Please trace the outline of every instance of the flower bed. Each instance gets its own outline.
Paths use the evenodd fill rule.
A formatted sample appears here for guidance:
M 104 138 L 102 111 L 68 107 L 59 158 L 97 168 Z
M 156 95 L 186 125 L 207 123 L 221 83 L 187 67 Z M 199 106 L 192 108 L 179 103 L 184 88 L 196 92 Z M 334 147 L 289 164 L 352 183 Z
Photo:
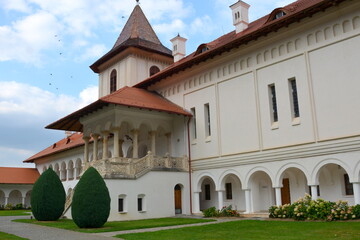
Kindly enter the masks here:
M 328 221 L 341 220 L 360 219 L 360 205 L 350 206 L 348 205 L 347 201 L 338 200 L 338 202 L 334 202 L 326 201 L 322 199 L 312 200 L 310 195 L 306 194 L 304 198 L 301 198 L 297 201 L 292 204 L 287 204 L 279 206 L 271 206 L 269 209 L 269 216 L 272 218 L 292 218 L 296 220 L 324 220 Z
M 220 210 L 218 210 L 214 207 L 212 207 L 203 211 L 204 218 L 205 217 L 239 217 L 240 215 L 238 211 L 232 209 L 232 205 L 228 205 L 230 206 L 225 206 Z

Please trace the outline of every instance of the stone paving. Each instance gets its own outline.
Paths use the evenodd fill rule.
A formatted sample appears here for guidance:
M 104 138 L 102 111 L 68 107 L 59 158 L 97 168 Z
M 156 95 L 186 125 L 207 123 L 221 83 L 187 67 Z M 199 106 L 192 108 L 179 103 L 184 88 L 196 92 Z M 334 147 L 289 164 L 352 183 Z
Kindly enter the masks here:
M 119 240 L 119 238 L 115 238 L 85 233 L 81 233 L 62 229 L 46 227 L 33 224 L 21 223 L 11 221 L 15 219 L 25 218 L 29 218 L 29 216 L 10 216 L 8 217 L 0 217 L 0 232 L 4 232 L 16 235 L 17 236 L 31 240 L 108 240 L 115 239 Z

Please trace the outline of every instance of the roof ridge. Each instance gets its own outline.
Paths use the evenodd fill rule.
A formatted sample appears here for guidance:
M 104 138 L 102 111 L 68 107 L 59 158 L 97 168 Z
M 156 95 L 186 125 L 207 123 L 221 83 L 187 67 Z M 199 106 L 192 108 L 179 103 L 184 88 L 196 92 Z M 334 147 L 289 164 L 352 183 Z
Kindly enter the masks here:
M 119 36 L 113 47 L 113 49 L 119 46 L 125 42 L 129 39 L 139 38 L 145 40 L 158 44 L 162 45 L 154 30 L 153 29 L 150 24 L 144 13 L 139 5 L 136 5 Z

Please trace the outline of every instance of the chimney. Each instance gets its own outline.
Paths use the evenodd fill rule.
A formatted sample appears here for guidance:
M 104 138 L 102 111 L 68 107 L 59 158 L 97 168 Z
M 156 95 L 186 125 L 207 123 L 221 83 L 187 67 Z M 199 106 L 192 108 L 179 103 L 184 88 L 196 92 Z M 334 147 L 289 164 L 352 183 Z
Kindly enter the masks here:
M 239 1 L 229 7 L 233 10 L 232 11 L 233 24 L 236 28 L 236 33 L 242 32 L 244 30 L 248 28 L 249 22 L 248 10 L 250 6 L 250 5 L 240 0 Z
M 186 43 L 187 39 L 182 37 L 178 34 L 176 37 L 170 40 L 172 42 L 173 48 L 172 54 L 174 57 L 174 62 L 176 62 L 180 60 L 184 57 L 185 57 L 186 53 Z

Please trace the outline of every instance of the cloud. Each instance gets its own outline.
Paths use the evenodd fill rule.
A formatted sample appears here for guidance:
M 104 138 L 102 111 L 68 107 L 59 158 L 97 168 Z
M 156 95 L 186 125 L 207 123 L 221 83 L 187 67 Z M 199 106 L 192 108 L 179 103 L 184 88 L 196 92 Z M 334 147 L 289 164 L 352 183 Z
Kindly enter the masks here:
M 0 166 L 21 166 L 21 162 L 26 159 L 64 137 L 63 131 L 51 130 L 44 129 L 45 126 L 89 104 L 98 98 L 98 86 L 91 86 L 81 91 L 77 97 L 70 96 L 62 94 L 58 95 L 30 85 L 16 82 L 0 82 L 2 89 L 0 92 L 0 117 L 2 124 L 0 126 L 0 131 L 4 137 L 0 139 Z
M 37 12 L 36 14 L 30 15 L 20 20 L 14 22 L 9 26 L 0 26 L 0 61 L 17 60 L 21 62 L 39 64 L 42 50 L 47 49 L 51 49 L 57 43 L 53 36 L 61 29 L 61 27 L 54 16 L 45 12 Z
M 32 164 L 26 164 L 26 165 L 22 163 L 22 160 L 24 160 L 35 154 L 36 152 L 30 150 L 18 148 L 4 147 L 0 146 L 0 166 L 5 167 L 34 167 L 34 165 Z
M 81 61 L 82 61 L 100 57 L 106 53 L 107 49 L 107 48 L 105 45 L 101 44 L 96 44 L 86 49 L 84 53 L 77 59 Z
M 94 101 L 98 98 L 97 87 L 92 86 L 80 92 L 79 97 L 75 97 L 62 94 L 58 95 L 27 84 L 11 81 L 13 82 L 0 82 L 2 89 L 0 93 L 0 115 L 5 115 L 8 117 L 12 115 L 17 115 L 21 114 L 25 116 L 29 116 L 48 119 L 52 119 L 63 116 L 84 106 Z
M 10 0 L 12 1 L 6 0 L 0 0 L 0 4 L 2 7 L 3 8 L 8 11 L 15 11 L 27 13 L 31 11 L 31 9 L 25 0 Z

